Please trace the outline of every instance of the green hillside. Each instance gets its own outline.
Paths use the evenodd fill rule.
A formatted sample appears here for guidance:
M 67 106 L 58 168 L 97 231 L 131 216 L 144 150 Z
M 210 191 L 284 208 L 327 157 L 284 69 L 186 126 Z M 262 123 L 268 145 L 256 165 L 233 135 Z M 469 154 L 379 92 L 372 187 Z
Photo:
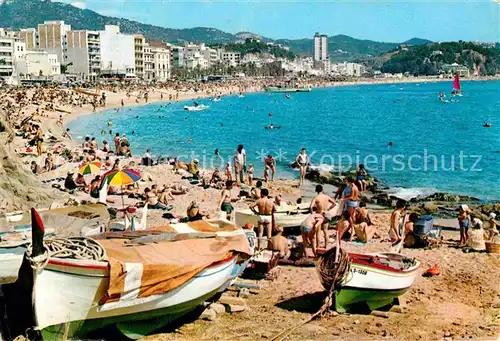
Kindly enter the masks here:
M 473 43 L 459 41 L 461 42 L 451 42 L 430 44 L 411 47 L 406 51 L 395 54 L 387 61 L 383 65 L 381 70 L 384 72 L 395 73 L 403 73 L 407 72 L 417 75 L 437 75 L 442 65 L 456 63 L 467 66 L 471 70 L 478 66 L 481 75 L 494 75 L 500 72 L 500 49 L 496 48 L 487 48 Z

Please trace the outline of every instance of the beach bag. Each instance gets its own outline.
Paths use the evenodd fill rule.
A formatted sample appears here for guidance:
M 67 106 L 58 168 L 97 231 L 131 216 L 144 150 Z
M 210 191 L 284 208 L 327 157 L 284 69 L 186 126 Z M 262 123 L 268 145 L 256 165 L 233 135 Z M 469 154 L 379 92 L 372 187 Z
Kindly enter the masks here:
M 413 232 L 417 235 L 428 235 L 433 229 L 433 217 L 431 216 L 421 216 L 418 221 L 414 224 L 414 228 Z

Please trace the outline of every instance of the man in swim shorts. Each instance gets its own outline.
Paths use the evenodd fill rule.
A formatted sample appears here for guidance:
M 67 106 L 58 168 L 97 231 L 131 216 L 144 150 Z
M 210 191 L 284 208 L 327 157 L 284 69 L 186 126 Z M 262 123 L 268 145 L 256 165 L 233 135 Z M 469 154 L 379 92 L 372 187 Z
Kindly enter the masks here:
M 329 220 L 324 217 L 325 213 L 333 209 L 336 205 L 335 200 L 329 196 L 323 193 L 323 185 L 317 185 L 315 190 L 317 194 L 315 198 L 311 202 L 310 207 L 310 211 L 313 212 L 315 207 L 315 212 L 323 216 L 324 220 L 322 224 L 322 228 L 325 241 L 325 247 L 329 246 L 328 245 L 328 234 Z M 317 241 L 319 247 L 319 235 L 320 229 L 316 229 Z
M 276 210 L 273 200 L 268 197 L 269 191 L 265 188 L 261 190 L 261 198 L 249 207 L 254 213 L 258 215 L 258 237 L 262 238 L 264 234 L 264 228 L 266 233 L 266 237 L 269 239 L 272 235 L 272 229 L 274 214 Z
M 226 183 L 226 188 L 222 190 L 221 197 L 221 199 L 219 203 L 220 211 L 225 212 L 226 214 L 226 218 L 227 220 L 231 220 L 231 215 L 233 211 L 231 192 L 231 191 L 233 187 L 233 183 L 231 180 L 227 180 Z

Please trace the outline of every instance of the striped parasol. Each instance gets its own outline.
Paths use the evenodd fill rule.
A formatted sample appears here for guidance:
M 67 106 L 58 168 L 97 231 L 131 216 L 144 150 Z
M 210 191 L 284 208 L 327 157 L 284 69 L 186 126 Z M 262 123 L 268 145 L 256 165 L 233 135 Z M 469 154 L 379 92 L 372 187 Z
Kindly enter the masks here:
M 123 170 L 112 170 L 104 174 L 104 178 L 107 178 L 108 182 L 108 185 L 113 186 L 122 186 L 131 184 L 137 182 L 141 179 L 141 175 L 139 172 L 129 169 L 125 169 Z
M 83 164 L 80 168 L 78 172 L 78 173 L 82 175 L 93 174 L 99 173 L 101 169 L 101 163 L 97 161 L 92 161 L 94 162 L 88 162 Z

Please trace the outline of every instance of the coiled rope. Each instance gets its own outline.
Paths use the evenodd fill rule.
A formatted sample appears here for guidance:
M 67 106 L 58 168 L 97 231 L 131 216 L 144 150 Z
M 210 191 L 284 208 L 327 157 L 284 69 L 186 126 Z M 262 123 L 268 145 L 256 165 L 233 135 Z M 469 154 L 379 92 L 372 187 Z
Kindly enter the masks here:
M 335 263 L 336 255 L 336 248 L 334 247 L 319 257 L 316 268 L 323 286 L 328 291 L 328 295 L 320 309 L 308 319 L 290 329 L 286 329 L 272 338 L 271 341 L 283 341 L 293 332 L 297 329 L 319 317 L 320 318 L 326 315 L 332 306 L 335 306 L 335 290 L 341 286 L 345 281 L 349 272 L 350 266 L 350 259 L 347 252 L 340 248 L 339 260 Z
M 44 239 L 44 253 L 35 257 L 32 256 L 32 244 L 28 244 L 26 255 L 33 269 L 39 269 L 43 268 L 47 265 L 50 258 L 69 258 L 83 260 L 101 261 L 105 260 L 105 250 L 99 243 L 92 239 L 84 237 L 71 237 L 65 238 Z

